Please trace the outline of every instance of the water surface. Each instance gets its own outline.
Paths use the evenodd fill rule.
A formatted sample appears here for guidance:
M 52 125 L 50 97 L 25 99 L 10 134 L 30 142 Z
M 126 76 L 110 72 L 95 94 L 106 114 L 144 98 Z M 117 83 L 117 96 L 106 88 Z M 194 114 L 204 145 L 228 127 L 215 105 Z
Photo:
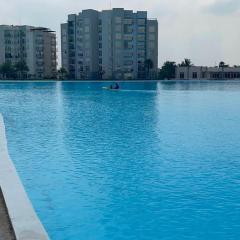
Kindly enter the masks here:
M 39 83 L 0 83 L 0 110 L 5 120 L 10 154 L 36 210 L 52 240 L 160 240 L 200 240 L 204 239 L 233 240 L 240 239 L 240 107 L 240 82 L 206 82 L 169 82 L 121 83 L 122 91 L 115 92 L 101 89 L 109 83 L 63 83 L 59 82 Z

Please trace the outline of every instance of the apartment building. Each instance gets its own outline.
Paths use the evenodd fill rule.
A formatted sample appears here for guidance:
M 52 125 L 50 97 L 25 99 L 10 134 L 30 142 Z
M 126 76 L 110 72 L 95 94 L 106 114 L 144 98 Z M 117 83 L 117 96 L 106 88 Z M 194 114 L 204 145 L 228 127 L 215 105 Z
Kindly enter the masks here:
M 236 79 L 240 79 L 240 68 L 239 66 L 231 67 L 227 66 L 223 67 L 216 66 L 214 67 L 194 66 L 184 67 L 186 66 L 177 66 L 176 69 L 175 78 L 179 80 L 207 80 L 219 80 Z
M 99 72 L 98 57 L 99 59 L 98 40 L 98 12 L 94 10 L 86 10 L 78 15 L 73 14 L 68 16 L 68 23 L 62 24 L 61 27 L 61 33 L 62 65 L 67 71 L 71 79 L 94 79 L 98 77 Z
M 158 65 L 158 23 L 156 19 L 147 19 L 147 11 L 139 11 L 135 13 L 130 10 L 125 10 L 121 8 L 106 10 L 99 12 L 95 10 L 85 10 L 77 15 L 73 14 L 68 16 L 68 22 L 61 25 L 62 59 L 62 65 L 68 72 L 71 79 L 135 79 L 154 78 L 157 73 Z
M 56 78 L 57 74 L 57 61 L 56 36 L 55 32 L 47 28 L 43 28 L 28 26 L 18 26 L 0 25 L 0 65 L 6 62 L 10 62 L 14 65 L 19 62 L 24 61 L 27 65 L 29 69 L 28 73 L 28 77 L 33 79 Z

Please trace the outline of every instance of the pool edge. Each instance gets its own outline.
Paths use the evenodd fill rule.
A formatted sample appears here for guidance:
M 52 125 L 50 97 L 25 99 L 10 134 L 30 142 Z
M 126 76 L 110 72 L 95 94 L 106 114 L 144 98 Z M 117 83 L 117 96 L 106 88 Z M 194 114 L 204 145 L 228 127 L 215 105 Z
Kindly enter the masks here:
M 49 237 L 47 233 L 39 219 L 30 201 L 24 188 L 18 175 L 14 165 L 8 153 L 7 141 L 6 137 L 4 121 L 2 116 L 0 113 L 0 187 L 2 191 L 7 210 L 12 227 L 15 234 L 16 240 L 49 240 Z

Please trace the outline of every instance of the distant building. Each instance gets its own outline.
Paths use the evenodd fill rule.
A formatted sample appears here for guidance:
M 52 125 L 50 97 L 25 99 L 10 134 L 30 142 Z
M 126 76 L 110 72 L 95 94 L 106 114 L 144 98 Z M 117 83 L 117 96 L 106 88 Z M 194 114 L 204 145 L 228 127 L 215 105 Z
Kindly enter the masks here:
M 147 18 L 147 12 L 141 11 L 135 13 L 129 10 L 125 10 L 120 8 L 120 9 L 105 10 L 101 12 L 94 10 L 85 10 L 78 14 L 69 15 L 67 23 L 61 25 L 62 61 L 62 67 L 66 69 L 72 79 L 127 79 L 156 78 L 158 67 L 158 24 L 157 20 L 152 20 Z
M 176 79 L 185 80 L 199 80 L 203 79 L 208 80 L 215 80 L 234 79 L 240 79 L 240 67 L 227 67 L 229 66 L 221 67 L 209 67 L 195 66 L 185 67 L 181 66 L 177 66 L 176 69 Z
M 56 33 L 47 28 L 41 28 L 29 26 L 18 26 L 0 25 L 0 64 L 7 62 L 11 62 L 13 65 L 21 61 L 25 61 L 29 69 L 28 74 L 29 78 L 37 79 L 50 78 L 55 78 L 57 73 L 56 38 Z

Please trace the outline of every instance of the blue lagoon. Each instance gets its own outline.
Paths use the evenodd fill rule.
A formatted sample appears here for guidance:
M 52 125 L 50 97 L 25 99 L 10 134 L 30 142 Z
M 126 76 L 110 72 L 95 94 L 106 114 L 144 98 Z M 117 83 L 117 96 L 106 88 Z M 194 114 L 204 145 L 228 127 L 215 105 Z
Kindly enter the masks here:
M 52 240 L 173 240 L 200 240 L 204 239 L 233 240 L 240 239 L 240 124 L 240 81 L 216 82 L 168 82 L 120 82 L 121 90 L 116 92 L 103 90 L 110 83 L 94 82 L 76 83 L 64 82 L 4 82 L 0 83 L 0 109 L 5 121 L 9 152 L 34 207 Z

